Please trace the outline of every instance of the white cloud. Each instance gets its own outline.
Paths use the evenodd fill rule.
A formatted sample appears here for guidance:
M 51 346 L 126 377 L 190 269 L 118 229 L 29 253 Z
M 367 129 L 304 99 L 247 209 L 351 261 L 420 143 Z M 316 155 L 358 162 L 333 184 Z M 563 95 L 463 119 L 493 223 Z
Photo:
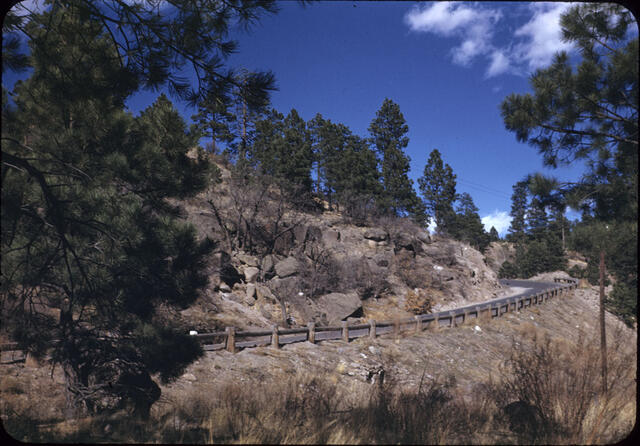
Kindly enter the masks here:
M 412 8 L 405 16 L 405 21 L 412 31 L 431 33 L 443 37 L 456 37 L 462 39 L 462 43 L 451 50 L 451 56 L 454 63 L 464 66 L 468 65 L 478 56 L 486 54 L 492 50 L 491 41 L 493 34 L 494 25 L 503 16 L 499 10 L 481 9 L 457 2 L 437 2 L 420 8 L 419 6 Z
M 491 62 L 485 76 L 488 78 L 510 71 L 511 65 L 509 59 L 502 50 L 494 50 L 490 56 Z
M 412 31 L 429 32 L 446 36 L 452 35 L 454 31 L 459 30 L 474 19 L 474 11 L 465 5 L 458 4 L 451 2 L 439 2 L 423 8 L 415 7 L 405 16 L 405 20 Z
M 489 232 L 492 226 L 497 230 L 500 236 L 504 236 L 510 225 L 512 218 L 507 211 L 503 211 L 495 210 L 494 212 L 486 216 L 481 218 L 483 224 L 486 231 Z
M 484 78 L 490 78 L 506 73 L 526 75 L 535 70 L 548 65 L 558 51 L 570 51 L 574 45 L 562 41 L 561 34 L 560 17 L 573 3 L 534 3 L 522 8 L 531 18 L 511 33 L 510 38 L 502 39 L 500 45 L 494 41 L 499 22 L 503 19 L 503 10 L 499 6 L 489 7 L 475 3 L 449 2 L 438 2 L 414 7 L 403 18 L 412 32 L 430 33 L 440 37 L 456 38 L 459 42 L 451 48 L 450 55 L 453 63 L 463 66 L 468 66 L 477 59 L 483 59 L 487 64 Z
M 549 65 L 554 55 L 560 51 L 568 51 L 574 46 L 570 43 L 563 42 L 560 24 L 560 16 L 570 7 L 572 3 L 535 3 L 530 5 L 533 15 L 529 21 L 515 31 L 514 36 L 519 37 L 524 37 L 524 41 L 515 46 L 513 56 L 518 62 L 526 63 L 530 71 Z

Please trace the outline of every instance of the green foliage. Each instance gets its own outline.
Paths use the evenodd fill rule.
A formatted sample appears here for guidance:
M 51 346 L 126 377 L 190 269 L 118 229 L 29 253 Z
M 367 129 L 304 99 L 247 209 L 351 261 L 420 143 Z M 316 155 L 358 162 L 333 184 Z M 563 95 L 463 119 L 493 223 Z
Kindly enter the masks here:
M 518 268 L 512 263 L 508 261 L 504 261 L 499 271 L 498 276 L 500 278 L 512 279 L 520 277 L 520 273 Z
M 263 173 L 285 182 L 288 189 L 297 193 L 310 194 L 312 185 L 311 176 L 312 159 L 311 140 L 305 122 L 293 108 L 286 117 L 272 108 L 264 119 L 260 120 L 256 123 L 256 135 L 254 144 L 250 149 L 250 154 L 253 162 L 260 168 Z
M 490 242 L 490 237 L 485 231 L 479 215 L 478 210 L 469 194 L 465 192 L 460 195 L 458 208 L 455 220 L 455 231 L 453 235 L 456 239 L 470 243 L 475 248 L 483 252 Z
M 440 153 L 436 148 L 430 154 L 429 158 L 425 166 L 423 176 L 418 179 L 419 187 L 425 201 L 426 208 L 430 216 L 434 218 L 438 232 L 454 234 L 456 221 L 453 204 L 457 197 L 456 190 L 456 176 L 449 165 L 443 163 Z
M 599 279 L 599 266 L 600 252 L 604 251 L 607 270 L 615 279 L 612 293 L 605 299 L 605 305 L 609 311 L 617 315 L 630 326 L 637 318 L 637 222 L 609 222 L 589 221 L 579 223 L 572 232 L 569 242 L 571 248 L 582 253 L 587 257 L 588 266 L 586 276 L 591 284 L 596 285 Z
M 416 194 L 411 180 L 408 176 L 410 158 L 402 151 L 408 144 L 409 140 L 406 135 L 408 127 L 398 105 L 387 97 L 377 112 L 369 127 L 372 143 L 381 158 L 381 167 L 383 189 L 379 204 L 383 210 L 399 216 L 407 213 L 416 221 L 426 226 L 428 222 L 423 204 Z
M 525 220 L 528 203 L 528 193 L 527 180 L 517 182 L 513 187 L 513 192 L 511 198 L 512 202 L 510 214 L 512 218 L 509 229 L 508 228 L 507 240 L 515 242 L 520 241 L 524 238 L 526 229 Z
M 61 2 L 60 7 L 33 17 L 26 27 L 30 37 L 32 76 L 14 87 L 15 108 L 3 99 L 2 142 L 2 326 L 25 350 L 40 354 L 55 340 L 59 340 L 50 352 L 53 361 L 62 365 L 72 398 L 92 411 L 131 398 L 143 415 L 160 394 L 149 373 L 158 373 L 162 379 L 172 379 L 202 352 L 198 345 L 175 330 L 171 320 L 160 318 L 157 309 L 164 306 L 184 308 L 193 302 L 206 284 L 205 262 L 214 245 L 210 239 L 197 240 L 195 228 L 176 218 L 183 212 L 167 200 L 192 196 L 207 186 L 216 174 L 202 153 L 188 154 L 197 141 L 168 99 L 162 95 L 136 118 L 123 110 L 124 100 L 138 88 L 145 73 L 142 60 L 120 65 L 118 51 L 101 21 L 90 20 L 86 8 L 95 8 L 80 2 Z M 121 8 L 137 8 L 121 3 Z
M 152 1 L 106 0 L 98 2 L 91 0 L 55 0 L 55 10 L 70 11 L 85 22 L 101 30 L 108 39 L 104 43 L 111 48 L 110 55 L 113 67 L 130 73 L 138 88 L 157 89 L 166 86 L 171 93 L 194 104 L 200 99 L 209 95 L 224 96 L 237 84 L 234 71 L 225 68 L 223 61 L 236 50 L 237 44 L 228 38 L 230 27 L 237 25 L 247 27 L 256 22 L 261 15 L 274 13 L 278 10 L 274 0 L 260 0 L 248 2 L 241 0 L 218 1 L 204 0 L 195 3 L 190 0 L 177 0 L 165 3 Z M 274 87 L 274 78 L 271 72 L 251 73 L 246 80 L 246 89 L 251 92 L 250 99 L 261 102 Z M 30 12 L 18 5 L 22 23 L 37 23 L 41 28 L 50 30 L 46 38 L 65 33 L 65 22 L 41 20 L 42 16 L 35 12 Z M 48 50 L 51 56 L 45 61 L 54 69 L 60 69 L 65 66 L 59 63 L 54 53 Z M 184 70 L 191 70 L 199 81 L 192 86 L 184 77 Z M 38 39 L 31 31 L 27 30 L 22 33 L 30 40 Z M 10 20 L 11 30 L 17 29 L 14 20 Z
M 498 232 L 494 226 L 493 225 L 490 229 L 489 234 L 489 242 L 499 241 L 500 239 L 499 233 Z

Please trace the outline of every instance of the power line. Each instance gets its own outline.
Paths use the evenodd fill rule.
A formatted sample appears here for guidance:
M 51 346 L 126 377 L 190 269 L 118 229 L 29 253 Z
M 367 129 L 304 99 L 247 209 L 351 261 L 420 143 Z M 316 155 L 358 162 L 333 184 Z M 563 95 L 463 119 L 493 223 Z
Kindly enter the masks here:
M 457 181 L 468 186 L 469 187 L 491 195 L 497 196 L 501 198 L 506 198 L 510 199 L 512 197 L 503 192 L 483 185 L 471 182 L 463 179 L 457 178 Z

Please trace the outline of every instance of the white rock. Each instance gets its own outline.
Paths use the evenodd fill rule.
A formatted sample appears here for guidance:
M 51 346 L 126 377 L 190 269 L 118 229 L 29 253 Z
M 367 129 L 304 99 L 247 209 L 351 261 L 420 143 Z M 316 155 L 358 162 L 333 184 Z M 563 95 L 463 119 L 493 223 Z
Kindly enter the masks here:
M 438 271 L 440 271 L 444 269 L 443 267 L 438 265 L 434 265 L 433 268 Z
M 369 346 L 368 349 L 372 354 L 377 354 L 379 353 L 379 349 L 374 346 Z
M 474 328 L 474 329 L 476 332 L 480 332 L 482 331 L 480 327 L 476 325 Z
M 189 333 L 189 335 L 196 335 L 199 333 L 195 330 L 190 330 Z

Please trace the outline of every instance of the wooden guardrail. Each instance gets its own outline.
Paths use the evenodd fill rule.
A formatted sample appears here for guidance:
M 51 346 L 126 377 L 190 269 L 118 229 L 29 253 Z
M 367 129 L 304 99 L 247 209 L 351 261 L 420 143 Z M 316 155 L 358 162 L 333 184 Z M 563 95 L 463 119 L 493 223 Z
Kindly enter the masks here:
M 464 324 L 472 319 L 487 320 L 499 317 L 508 312 L 515 311 L 535 305 L 539 305 L 554 297 L 559 296 L 577 287 L 577 281 L 573 279 L 554 278 L 554 283 L 563 284 L 534 294 L 518 297 L 497 299 L 483 304 L 474 305 L 401 319 L 380 321 L 372 320 L 365 324 L 350 325 L 344 320 L 340 326 L 317 326 L 311 321 L 306 327 L 292 328 L 283 328 L 273 325 L 270 330 L 244 331 L 236 331 L 236 327 L 227 327 L 225 331 L 194 334 L 205 351 L 227 350 L 234 353 L 241 349 L 268 346 L 279 348 L 283 345 L 299 342 L 308 342 L 315 343 L 328 340 L 340 340 L 347 342 L 353 339 L 364 337 L 375 338 L 379 335 L 391 333 L 398 335 L 402 332 L 412 331 L 418 334 L 424 330 L 438 330 L 444 327 L 453 327 Z M 18 343 L 0 344 L 0 352 L 18 350 Z
M 577 287 L 577 280 L 557 278 L 553 282 L 565 284 L 530 295 L 504 299 L 482 304 L 428 314 L 423 314 L 408 318 L 382 321 L 370 320 L 365 324 L 350 325 L 344 320 L 340 326 L 317 326 L 312 322 L 303 327 L 286 329 L 273 325 L 270 331 L 236 331 L 235 327 L 229 327 L 224 331 L 194 334 L 207 351 L 226 350 L 234 353 L 240 349 L 262 346 L 270 346 L 277 348 L 290 343 L 303 342 L 315 343 L 327 340 L 342 340 L 346 342 L 356 338 L 367 337 L 373 338 L 388 333 L 398 334 L 402 332 L 413 331 L 417 333 L 427 330 L 438 330 L 443 327 L 454 327 L 465 323 L 472 319 L 488 320 L 501 316 L 510 311 L 515 311 L 535 305 L 539 305 L 554 297 L 559 296 Z

